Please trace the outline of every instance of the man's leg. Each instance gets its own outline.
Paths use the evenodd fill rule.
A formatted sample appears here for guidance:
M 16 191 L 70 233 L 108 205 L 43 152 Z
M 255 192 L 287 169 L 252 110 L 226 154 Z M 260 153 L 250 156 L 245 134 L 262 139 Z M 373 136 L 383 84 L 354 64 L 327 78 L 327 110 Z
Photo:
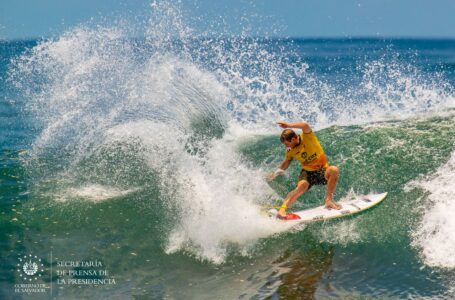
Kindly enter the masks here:
M 326 169 L 325 173 L 325 177 L 327 181 L 327 191 L 325 199 L 325 205 L 327 208 L 342 209 L 341 205 L 338 204 L 333 201 L 332 197 L 335 190 L 338 179 L 339 173 L 339 168 L 335 166 L 331 166 Z
M 304 180 L 300 180 L 297 184 L 297 186 L 295 189 L 288 193 L 278 213 L 278 215 L 282 216 L 282 217 L 286 216 L 286 208 L 292 205 L 298 198 L 299 197 L 308 190 L 309 185 L 308 181 Z

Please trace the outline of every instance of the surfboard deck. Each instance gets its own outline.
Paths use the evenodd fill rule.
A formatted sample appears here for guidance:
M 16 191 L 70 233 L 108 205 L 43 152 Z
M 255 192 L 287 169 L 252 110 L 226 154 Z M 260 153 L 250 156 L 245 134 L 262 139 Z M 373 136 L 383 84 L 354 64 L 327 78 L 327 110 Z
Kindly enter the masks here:
M 381 203 L 386 197 L 388 193 L 386 191 L 385 193 L 377 194 L 363 195 L 357 196 L 353 199 L 338 202 L 342 207 L 340 210 L 325 208 L 324 205 L 315 208 L 307 209 L 295 212 L 288 212 L 289 217 L 281 220 L 288 222 L 305 223 L 319 222 L 327 220 L 349 216 L 369 209 Z M 270 217 L 277 217 L 278 210 L 274 209 L 270 209 L 268 212 Z

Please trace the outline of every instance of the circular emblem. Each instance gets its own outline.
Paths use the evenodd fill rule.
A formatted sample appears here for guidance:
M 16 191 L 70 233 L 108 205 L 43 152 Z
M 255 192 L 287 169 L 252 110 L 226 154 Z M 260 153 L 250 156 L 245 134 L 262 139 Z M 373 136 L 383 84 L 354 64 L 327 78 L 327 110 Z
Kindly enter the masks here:
M 17 265 L 17 270 L 19 274 L 20 277 L 25 280 L 31 282 L 32 280 L 36 280 L 42 276 L 42 271 L 43 273 L 44 266 L 41 261 L 37 256 L 32 256 L 30 253 L 29 255 L 25 255 L 21 257 L 19 257 L 19 262 Z
M 36 274 L 37 270 L 38 272 L 38 267 L 37 263 L 29 261 L 30 262 L 26 262 L 23 266 L 23 270 L 26 274 L 31 276 L 32 275 Z

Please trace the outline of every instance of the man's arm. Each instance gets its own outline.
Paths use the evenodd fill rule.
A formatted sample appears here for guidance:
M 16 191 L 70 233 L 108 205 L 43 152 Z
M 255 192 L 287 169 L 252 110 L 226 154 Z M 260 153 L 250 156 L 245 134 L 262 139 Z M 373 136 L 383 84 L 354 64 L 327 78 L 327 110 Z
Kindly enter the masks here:
M 287 168 L 288 169 L 289 166 L 292 161 L 293 160 L 285 160 L 287 159 L 283 160 L 280 164 L 279 169 L 282 169 L 284 172 Z
M 310 133 L 312 130 L 309 124 L 305 122 L 295 122 L 293 123 L 281 121 L 276 123 L 283 129 L 290 128 L 295 128 L 300 129 L 305 133 Z
M 289 166 L 292 160 L 286 160 L 286 159 L 282 161 L 276 171 L 267 175 L 266 178 L 268 181 L 272 181 L 277 177 L 283 174 L 284 172 Z

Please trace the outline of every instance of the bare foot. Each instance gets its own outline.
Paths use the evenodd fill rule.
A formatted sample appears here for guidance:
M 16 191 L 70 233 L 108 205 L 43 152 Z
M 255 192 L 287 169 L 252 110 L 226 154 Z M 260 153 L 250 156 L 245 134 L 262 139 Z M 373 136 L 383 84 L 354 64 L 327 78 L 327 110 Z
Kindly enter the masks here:
M 332 208 L 338 210 L 339 210 L 343 207 L 342 206 L 336 203 L 331 200 L 327 201 L 326 200 L 325 207 L 328 208 Z
M 277 214 L 277 218 L 282 219 L 284 219 L 287 215 L 286 210 L 281 208 L 278 212 Z

